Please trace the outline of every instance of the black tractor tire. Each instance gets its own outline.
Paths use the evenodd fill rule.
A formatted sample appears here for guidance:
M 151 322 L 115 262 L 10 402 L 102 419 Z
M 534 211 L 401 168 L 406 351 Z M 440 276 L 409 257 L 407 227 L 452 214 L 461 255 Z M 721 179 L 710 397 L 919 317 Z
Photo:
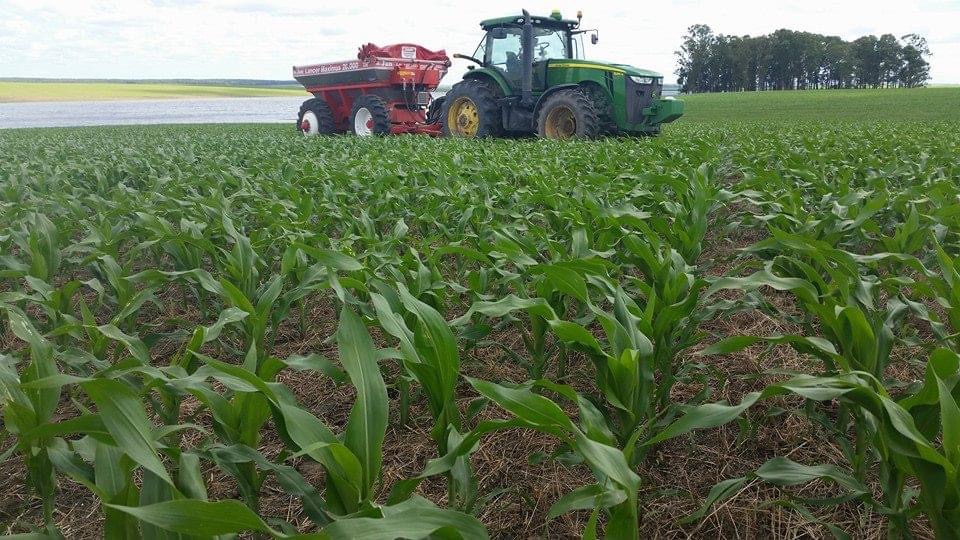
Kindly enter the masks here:
M 600 123 L 600 136 L 614 136 L 619 134 L 619 129 L 614 118 L 614 112 L 613 105 L 606 92 L 599 86 L 595 84 L 586 84 L 581 86 L 586 95 L 592 100 L 597 111 Z
M 554 138 L 558 139 L 573 138 L 596 138 L 601 132 L 600 116 L 594 103 L 581 88 L 568 88 L 559 90 L 547 97 L 538 109 L 537 116 L 537 134 L 542 138 Z
M 446 99 L 443 95 L 431 101 L 426 114 L 426 124 L 435 124 L 442 121 L 443 105 Z
M 504 134 L 501 111 L 497 102 L 501 95 L 499 89 L 489 82 L 477 79 L 467 79 L 453 85 L 451 89 L 445 96 L 441 117 L 443 136 L 465 137 L 469 138 L 500 137 Z M 469 102 L 476 114 L 474 120 L 476 126 L 470 127 L 466 123 L 470 115 L 458 108 L 468 106 Z M 455 113 L 464 112 L 451 119 L 451 109 Z
M 353 134 L 363 136 L 372 135 L 381 136 L 390 134 L 391 130 L 390 112 L 386 102 L 383 98 L 370 94 L 358 96 L 354 101 L 349 118 L 349 129 Z M 368 131 L 361 128 L 358 129 L 356 120 L 358 113 L 364 110 L 368 112 L 370 116 L 367 123 L 367 127 Z
M 301 106 L 299 111 L 296 125 L 298 132 L 304 135 L 327 135 L 335 133 L 336 129 L 332 111 L 328 104 L 323 100 L 318 98 L 312 98 L 305 101 Z M 311 123 L 315 117 L 317 123 L 316 130 L 304 131 L 303 126 L 304 118 L 308 113 L 312 113 L 312 117 L 307 117 Z

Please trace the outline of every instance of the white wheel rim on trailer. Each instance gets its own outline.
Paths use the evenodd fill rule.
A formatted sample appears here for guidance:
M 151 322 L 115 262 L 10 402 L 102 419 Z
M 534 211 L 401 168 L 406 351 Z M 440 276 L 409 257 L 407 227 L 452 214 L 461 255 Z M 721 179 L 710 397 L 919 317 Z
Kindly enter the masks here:
M 354 133 L 359 136 L 368 136 L 373 134 L 372 126 L 373 124 L 372 113 L 365 106 L 357 110 L 354 119 Z
M 306 111 L 303 115 L 301 123 L 301 130 L 305 136 L 311 136 L 319 134 L 319 122 L 316 114 L 312 111 Z

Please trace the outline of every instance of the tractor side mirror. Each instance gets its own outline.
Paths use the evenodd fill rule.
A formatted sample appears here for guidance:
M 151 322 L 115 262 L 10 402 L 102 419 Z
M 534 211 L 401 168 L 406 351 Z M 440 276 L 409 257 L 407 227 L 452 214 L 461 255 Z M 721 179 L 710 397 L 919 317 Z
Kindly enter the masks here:
M 598 34 L 595 33 L 591 35 L 591 43 L 595 45 L 596 44 L 598 43 Z
M 498 27 L 491 29 L 490 34 L 493 39 L 505 39 L 507 36 L 507 32 L 505 28 L 501 27 Z

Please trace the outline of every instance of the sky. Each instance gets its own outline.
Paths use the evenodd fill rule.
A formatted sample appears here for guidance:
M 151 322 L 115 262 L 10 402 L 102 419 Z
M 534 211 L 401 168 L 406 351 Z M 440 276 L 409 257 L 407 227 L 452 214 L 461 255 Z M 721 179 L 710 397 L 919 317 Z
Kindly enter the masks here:
M 588 58 L 626 63 L 664 73 L 668 82 L 675 80 L 675 52 L 688 26 L 699 23 L 710 25 L 716 33 L 761 35 L 784 27 L 853 39 L 866 34 L 921 34 L 927 38 L 933 55 L 930 59 L 932 83 L 960 83 L 960 0 L 832 0 L 746 1 L 661 0 L 657 2 L 590 0 L 535 1 L 404 1 L 344 0 L 340 1 L 246 0 L 0 0 L 0 77 L 117 78 L 218 78 L 291 79 L 291 66 L 354 58 L 359 45 L 370 41 L 380 45 L 411 41 L 432 49 L 471 54 L 481 38 L 480 19 L 517 13 L 524 7 L 537 15 L 560 9 L 565 17 L 573 18 L 579 8 L 584 13 L 583 28 L 599 28 L 599 44 L 586 46 Z M 454 82 L 465 71 L 467 62 L 456 59 L 445 82 Z

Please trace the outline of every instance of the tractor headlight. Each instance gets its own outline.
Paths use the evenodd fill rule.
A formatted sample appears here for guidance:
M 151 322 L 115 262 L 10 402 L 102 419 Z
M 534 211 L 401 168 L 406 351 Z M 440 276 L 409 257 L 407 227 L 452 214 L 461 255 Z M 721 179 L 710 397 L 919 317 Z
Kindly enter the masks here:
M 649 85 L 654 83 L 655 79 L 654 77 L 644 76 L 629 76 L 632 81 L 638 84 L 643 85 Z

